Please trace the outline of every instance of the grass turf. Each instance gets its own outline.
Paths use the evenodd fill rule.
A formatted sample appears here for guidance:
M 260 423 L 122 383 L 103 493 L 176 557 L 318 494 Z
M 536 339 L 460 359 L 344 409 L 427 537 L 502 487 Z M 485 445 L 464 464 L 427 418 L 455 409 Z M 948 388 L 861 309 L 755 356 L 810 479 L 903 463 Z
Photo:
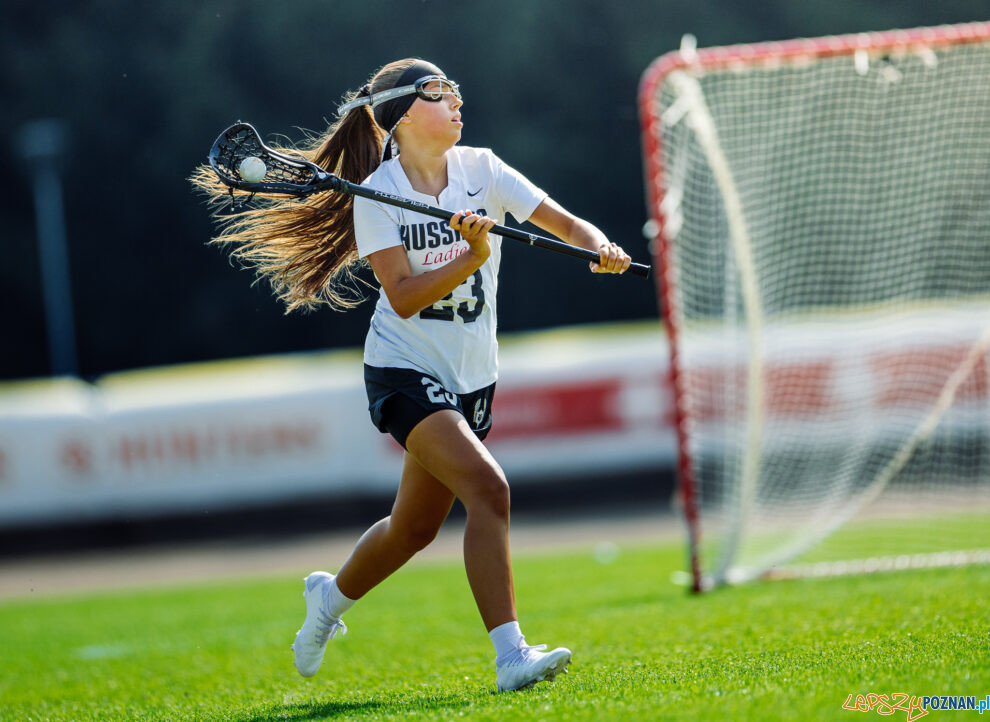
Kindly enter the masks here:
M 331 642 L 322 671 L 313 679 L 301 679 L 293 669 L 289 645 L 304 613 L 300 576 L 151 590 L 0 603 L 0 720 L 147 720 L 492 719 L 754 719 L 866 719 L 874 716 L 841 709 L 849 694 L 905 692 L 916 695 L 988 695 L 990 686 L 987 592 L 990 588 L 990 567 L 897 572 L 863 577 L 754 584 L 693 598 L 667 580 L 682 564 L 680 546 L 647 549 L 623 547 L 615 559 L 589 552 L 521 557 L 514 564 L 521 623 L 531 643 L 564 644 L 575 650 L 571 674 L 516 694 L 494 694 L 493 653 L 478 616 L 460 564 L 417 564 L 400 571 L 347 614 L 350 633 Z

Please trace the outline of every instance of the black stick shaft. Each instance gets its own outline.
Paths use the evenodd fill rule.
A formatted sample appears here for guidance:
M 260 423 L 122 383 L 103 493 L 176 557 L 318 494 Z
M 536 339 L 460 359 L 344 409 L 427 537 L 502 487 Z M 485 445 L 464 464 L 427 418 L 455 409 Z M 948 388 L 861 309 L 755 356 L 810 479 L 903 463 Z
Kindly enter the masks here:
M 403 208 L 448 221 L 453 217 L 454 212 L 375 190 L 332 176 L 327 175 L 326 185 L 336 190 Z M 600 262 L 599 254 L 583 248 L 576 247 L 560 241 L 496 224 L 489 231 L 505 238 L 509 238 L 542 248 L 596 263 Z M 631 263 L 627 272 L 647 279 L 650 274 L 650 266 L 643 264 Z M 321 180 L 314 184 L 314 190 L 324 182 Z

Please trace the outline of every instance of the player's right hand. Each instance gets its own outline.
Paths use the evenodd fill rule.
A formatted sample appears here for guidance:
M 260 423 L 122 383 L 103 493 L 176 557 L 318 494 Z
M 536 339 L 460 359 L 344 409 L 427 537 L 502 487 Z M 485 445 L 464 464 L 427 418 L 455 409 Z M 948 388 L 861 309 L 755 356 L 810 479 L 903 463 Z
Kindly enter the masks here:
M 450 223 L 451 228 L 459 232 L 464 239 L 469 245 L 472 253 L 485 260 L 491 255 L 491 248 L 488 236 L 489 230 L 496 224 L 495 220 L 486 216 L 480 216 L 469 210 L 456 212 L 452 217 Z

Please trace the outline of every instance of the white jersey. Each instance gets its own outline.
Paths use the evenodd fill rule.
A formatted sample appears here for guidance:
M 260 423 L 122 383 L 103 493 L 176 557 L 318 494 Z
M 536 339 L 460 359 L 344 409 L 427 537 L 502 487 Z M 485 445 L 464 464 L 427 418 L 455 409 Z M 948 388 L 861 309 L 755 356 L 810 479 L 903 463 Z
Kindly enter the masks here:
M 447 390 L 463 395 L 491 384 L 497 377 L 496 309 L 497 279 L 501 253 L 501 237 L 490 233 L 492 253 L 483 266 L 445 298 L 405 320 L 395 312 L 381 289 L 365 345 L 364 360 L 370 366 L 414 369 L 436 377 Z M 504 224 L 507 211 L 519 222 L 526 221 L 547 195 L 502 161 L 489 149 L 455 146 L 447 152 L 448 184 L 438 198 L 414 191 L 396 157 L 383 163 L 361 185 L 453 211 L 468 209 Z M 444 220 L 355 196 L 354 203 L 354 227 L 359 255 L 363 258 L 376 251 L 404 245 L 414 275 L 438 269 L 469 249 L 467 242 Z

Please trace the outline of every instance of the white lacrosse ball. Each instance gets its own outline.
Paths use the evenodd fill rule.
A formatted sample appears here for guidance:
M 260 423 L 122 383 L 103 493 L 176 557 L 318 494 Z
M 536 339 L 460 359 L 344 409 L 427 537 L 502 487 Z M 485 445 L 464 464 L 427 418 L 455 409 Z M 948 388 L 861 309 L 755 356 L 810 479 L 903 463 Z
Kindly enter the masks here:
M 267 171 L 265 164 L 259 157 L 249 156 L 244 159 L 238 167 L 238 171 L 241 178 L 248 182 L 257 182 L 263 179 Z

